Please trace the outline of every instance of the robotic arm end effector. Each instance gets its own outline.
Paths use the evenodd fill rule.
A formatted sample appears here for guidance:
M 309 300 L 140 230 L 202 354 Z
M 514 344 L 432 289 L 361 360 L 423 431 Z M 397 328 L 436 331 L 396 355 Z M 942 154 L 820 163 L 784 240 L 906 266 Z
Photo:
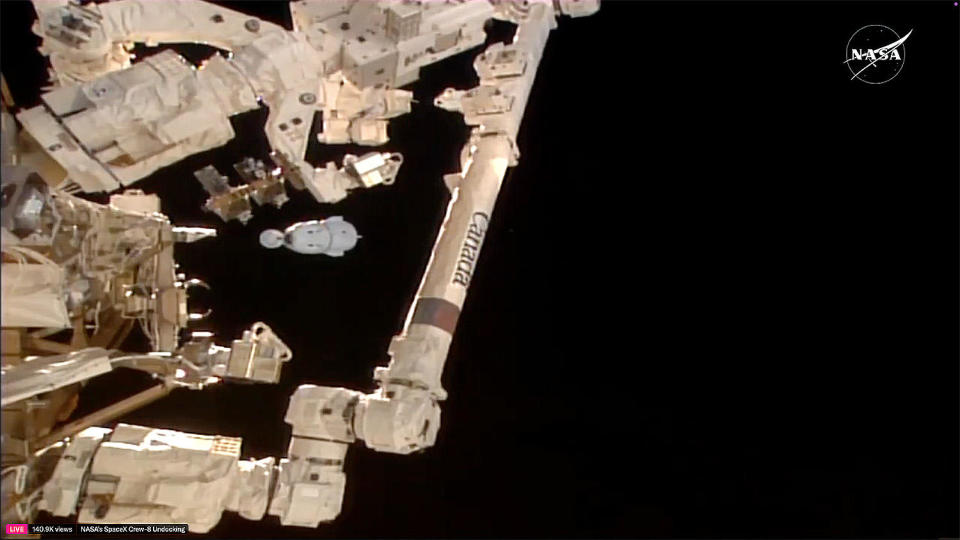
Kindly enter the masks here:
M 302 385 L 293 393 L 285 419 L 292 427 L 292 435 L 286 458 L 280 461 L 275 489 L 269 510 L 270 514 L 279 516 L 282 524 L 289 526 L 316 527 L 319 523 L 334 520 L 340 512 L 346 480 L 343 468 L 348 446 L 359 437 L 364 439 L 368 447 L 385 452 L 408 454 L 433 445 L 439 428 L 440 410 L 436 401 L 427 391 L 389 385 L 370 395 L 341 388 Z
M 340 388 L 320 387 L 312 385 L 301 385 L 293 394 L 284 420 L 292 426 L 292 435 L 286 458 L 282 459 L 278 469 L 276 485 L 269 511 L 271 515 L 279 516 L 281 523 L 288 526 L 315 527 L 320 523 L 333 520 L 340 512 L 346 480 L 343 467 L 348 446 L 356 439 L 353 429 L 354 412 L 362 397 L 360 393 Z
M 434 445 L 440 423 L 440 409 L 436 399 L 425 391 L 402 386 L 388 385 L 375 394 L 366 396 L 359 406 L 356 421 L 358 432 L 365 442 L 367 447 L 378 451 L 401 454 L 408 454 L 422 450 Z

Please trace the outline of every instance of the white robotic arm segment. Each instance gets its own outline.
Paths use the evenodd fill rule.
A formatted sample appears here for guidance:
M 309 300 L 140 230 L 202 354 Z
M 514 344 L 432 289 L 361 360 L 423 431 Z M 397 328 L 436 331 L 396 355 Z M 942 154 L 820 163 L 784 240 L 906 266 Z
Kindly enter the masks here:
M 454 185 L 453 194 L 421 284 L 401 335 L 394 338 L 388 351 L 392 358 L 388 368 L 377 368 L 374 375 L 380 386 L 378 392 L 363 399 L 357 413 L 357 432 L 372 449 L 405 454 L 434 445 L 440 421 L 439 401 L 445 399 L 446 393 L 441 386 L 441 376 L 458 318 L 472 278 L 499 190 L 508 167 L 516 158 L 514 138 L 547 36 L 554 25 L 553 12 L 549 5 L 535 5 L 519 28 L 511 53 L 503 57 L 504 50 L 495 45 L 476 62 L 482 85 L 501 92 L 487 92 L 486 97 L 502 97 L 502 104 L 476 114 L 485 116 L 465 148 L 463 169 Z M 454 109 L 461 107 L 467 94 L 447 90 L 438 102 Z M 486 122 L 498 119 L 501 129 L 489 129 Z M 480 66 L 495 67 L 493 75 L 486 74 Z
M 33 31 L 42 38 L 41 52 L 50 56 L 52 67 L 60 83 L 65 86 L 89 81 L 104 74 L 128 67 L 132 56 L 128 52 L 135 41 L 153 46 L 161 43 L 202 43 L 229 50 L 247 45 L 265 33 L 283 31 L 281 26 L 198 0 L 169 0 L 162 2 L 143 0 L 121 0 L 83 6 L 60 1 L 34 0 L 38 19 Z
M 331 521 L 340 513 L 346 479 L 343 466 L 349 445 L 359 437 L 364 439 L 369 447 L 384 451 L 406 454 L 433 444 L 439 424 L 440 410 L 432 396 L 423 390 L 389 384 L 376 394 L 367 395 L 341 388 L 301 385 L 292 397 L 284 420 L 293 427 L 287 458 L 281 460 L 269 513 L 280 517 L 282 524 L 315 528 L 320 522 Z
M 265 128 L 267 138 L 273 150 L 272 156 L 279 165 L 287 181 L 297 189 L 308 188 L 317 200 L 324 202 L 334 202 L 346 196 L 346 191 L 335 186 L 329 186 L 317 175 L 313 166 L 304 160 L 315 113 L 324 109 L 331 99 L 326 93 L 327 85 L 324 81 L 324 59 L 300 33 L 269 33 L 237 51 L 231 62 L 243 73 L 258 95 L 271 109 Z
M 293 437 L 288 451 L 291 458 L 281 460 L 277 474 L 276 486 L 268 513 L 279 516 L 282 525 L 306 527 L 316 527 L 319 523 L 333 520 L 340 512 L 346 480 L 342 467 L 348 445 L 343 443 Z
M 310 88 L 303 89 L 305 84 L 312 85 L 313 91 L 319 93 L 319 80 L 323 73 L 323 59 L 301 34 L 281 31 L 265 33 L 249 44 L 234 51 L 232 62 L 244 73 L 259 96 L 271 103 L 281 99 L 285 93 L 293 90 L 310 91 Z M 304 104 L 320 106 L 322 102 L 322 96 L 318 96 L 316 101 Z
M 403 333 L 392 340 L 389 352 L 392 358 L 388 367 L 376 368 L 375 377 L 380 387 L 376 393 L 364 397 L 357 408 L 355 424 L 357 434 L 369 447 L 379 451 L 406 454 L 433 446 L 440 424 L 439 401 L 447 397 L 441 385 L 441 378 L 447 354 L 487 225 L 512 148 L 504 135 L 480 139 L 471 161 L 455 193 Z
M 330 200 L 314 189 L 314 167 L 304 159 L 309 142 L 311 128 L 315 114 L 322 104 L 323 95 L 321 86 L 318 79 L 306 79 L 296 87 L 287 91 L 275 93 L 270 100 L 270 112 L 265 125 L 265 132 L 274 154 L 284 156 L 279 160 L 284 178 L 296 189 L 308 188 L 317 200 L 323 201 Z M 332 197 L 328 192 L 327 197 Z
M 201 43 L 227 50 L 232 50 L 248 44 L 267 32 L 285 31 L 281 26 L 219 6 L 198 0 L 166 0 L 159 2 L 148 0 L 120 0 L 100 4 L 99 8 L 107 37 L 113 41 L 136 42 L 154 46 L 161 43 Z
M 367 447 L 378 451 L 401 454 L 408 454 L 432 446 L 435 442 L 440 423 L 440 409 L 436 399 L 426 391 L 394 384 L 384 386 L 377 394 L 365 396 L 357 410 L 356 423 L 358 435 L 363 438 Z
M 272 456 L 259 460 L 244 460 L 238 462 L 238 473 L 233 487 L 226 502 L 226 509 L 238 513 L 243 517 L 250 520 L 261 520 L 268 508 L 271 483 L 274 474 L 276 460 Z
M 281 460 L 275 489 L 269 512 L 279 516 L 284 525 L 315 527 L 321 522 L 333 520 L 340 512 L 345 482 L 343 465 L 348 445 L 356 439 L 354 427 L 355 412 L 363 397 L 359 392 L 336 388 L 301 385 L 292 397 L 284 420 L 293 427 L 286 459 Z
M 318 502 L 311 514 L 307 506 L 285 521 L 312 525 L 335 516 L 343 493 L 342 457 L 349 443 L 360 437 L 371 449 L 405 455 L 434 445 L 441 420 L 439 402 L 447 396 L 440 383 L 445 360 L 503 178 L 510 163 L 516 159 L 514 138 L 545 39 L 554 22 L 549 6 L 535 7 L 518 34 L 513 56 L 496 59 L 504 65 L 518 57 L 525 63 L 503 76 L 497 75 L 490 85 L 500 89 L 517 106 L 488 111 L 485 120 L 499 120 L 499 129 L 476 129 L 464 153 L 464 169 L 459 175 L 447 213 L 403 332 L 391 342 L 389 366 L 374 371 L 380 388 L 373 394 L 363 395 L 343 389 L 302 385 L 291 399 L 287 420 L 294 428 L 290 453 L 325 456 L 330 471 L 316 469 L 314 484 L 299 484 L 306 473 L 303 465 L 280 477 L 275 503 L 277 513 L 289 512 L 297 500 L 309 500 L 303 492 L 314 494 Z
M 210 91 L 213 99 L 208 100 L 207 105 L 216 103 L 216 108 L 226 116 L 231 116 L 258 108 L 259 104 L 249 81 L 246 76 L 236 65 L 220 55 L 213 55 L 204 62 L 196 74 L 202 88 Z
M 355 433 L 353 427 L 353 414 L 362 394 L 351 390 L 310 385 L 301 385 L 290 398 L 289 406 L 284 419 L 292 428 L 292 437 L 349 443 L 355 441 Z

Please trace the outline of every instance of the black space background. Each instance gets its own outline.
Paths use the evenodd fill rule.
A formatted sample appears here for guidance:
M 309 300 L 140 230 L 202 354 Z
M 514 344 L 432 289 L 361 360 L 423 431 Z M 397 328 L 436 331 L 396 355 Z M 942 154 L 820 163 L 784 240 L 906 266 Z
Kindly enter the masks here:
M 347 459 L 348 486 L 340 519 L 315 530 L 280 527 L 275 516 L 253 523 L 226 512 L 214 537 L 958 537 L 958 100 L 958 9 L 952 3 L 606 2 L 595 17 L 562 21 L 548 44 L 520 136 L 521 162 L 505 182 L 443 377 L 449 394 L 436 447 L 415 456 L 393 456 L 355 447 Z M 245 458 L 284 454 L 289 428 L 282 421 L 289 394 L 302 382 L 370 390 L 373 366 L 385 363 L 388 340 L 401 326 L 448 199 L 440 175 L 454 170 L 467 132 L 458 116 L 429 106 L 446 86 L 471 87 L 473 51 L 425 70 L 413 89 L 419 102 L 413 113 L 393 121 L 387 150 L 403 152 L 406 161 L 396 185 L 355 193 L 338 205 L 318 205 L 303 191 L 281 209 L 260 208 L 246 227 L 201 212 L 204 193 L 190 172 L 211 162 L 225 172 L 244 156 L 266 157 L 265 110 L 233 118 L 238 137 L 225 147 L 188 158 L 134 186 L 163 197 L 163 210 L 179 224 L 217 226 L 219 238 L 177 248 L 181 268 L 215 288 L 194 301 L 215 311 L 198 329 L 214 330 L 225 345 L 255 320 L 266 321 L 296 354 L 278 386 L 221 386 L 202 392 L 182 391 L 122 419 L 127 422 L 243 437 Z M 33 14 L 28 3 L 2 2 L 2 70 L 19 105 L 36 105 L 45 67 L 28 29 Z M 901 75 L 879 87 L 852 80 L 843 63 L 848 36 L 866 24 L 887 24 L 901 34 L 913 29 Z M 364 237 L 342 260 L 265 250 L 256 243 L 260 230 L 342 214 Z M 122 397 L 147 384 L 139 375 L 121 375 L 93 383 L 81 414 L 102 399 Z M 240 3 L 234 8 L 288 25 L 285 3 Z M 361 148 L 315 146 L 311 159 L 320 164 Z M 213 50 L 177 47 L 196 62 Z M 510 36 L 508 25 L 496 25 L 498 37 Z

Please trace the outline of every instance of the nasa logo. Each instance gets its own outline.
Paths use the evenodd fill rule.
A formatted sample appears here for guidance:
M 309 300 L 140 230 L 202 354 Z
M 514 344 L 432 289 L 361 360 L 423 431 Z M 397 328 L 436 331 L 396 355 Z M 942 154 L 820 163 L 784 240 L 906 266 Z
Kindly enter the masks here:
M 858 79 L 869 84 L 881 84 L 889 81 L 898 75 L 902 68 L 906 57 L 906 51 L 904 43 L 911 34 L 912 30 L 902 37 L 889 27 L 882 25 L 869 25 L 861 28 L 854 33 L 848 41 L 845 53 L 845 62 L 852 75 L 851 80 Z
M 469 284 L 477 257 L 489 222 L 489 217 L 486 213 L 480 212 L 475 212 L 472 217 L 465 236 L 453 278 L 452 283 L 467 287 Z

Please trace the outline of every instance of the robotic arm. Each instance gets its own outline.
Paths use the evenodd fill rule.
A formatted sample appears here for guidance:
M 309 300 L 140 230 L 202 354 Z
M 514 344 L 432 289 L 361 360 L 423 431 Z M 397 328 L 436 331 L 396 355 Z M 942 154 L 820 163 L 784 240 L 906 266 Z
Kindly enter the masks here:
M 453 195 L 421 284 L 401 335 L 394 338 L 388 351 L 392 358 L 388 367 L 376 368 L 374 376 L 380 388 L 371 395 L 345 389 L 303 385 L 292 396 L 286 419 L 293 427 L 288 459 L 281 461 L 281 471 L 270 513 L 279 515 L 284 525 L 315 526 L 338 515 L 345 482 L 342 465 L 349 444 L 360 438 L 373 450 L 407 455 L 434 445 L 440 424 L 439 402 L 447 396 L 441 385 L 442 371 L 504 175 L 517 158 L 515 139 L 527 98 L 550 30 L 555 26 L 554 13 L 547 4 L 534 5 L 521 22 L 514 42 L 507 46 L 493 46 L 475 62 L 481 85 L 465 94 L 454 107 L 464 111 L 466 123 L 477 126 L 462 155 L 462 173 L 446 176 Z M 482 108 L 478 102 L 481 95 L 502 95 L 504 106 Z

